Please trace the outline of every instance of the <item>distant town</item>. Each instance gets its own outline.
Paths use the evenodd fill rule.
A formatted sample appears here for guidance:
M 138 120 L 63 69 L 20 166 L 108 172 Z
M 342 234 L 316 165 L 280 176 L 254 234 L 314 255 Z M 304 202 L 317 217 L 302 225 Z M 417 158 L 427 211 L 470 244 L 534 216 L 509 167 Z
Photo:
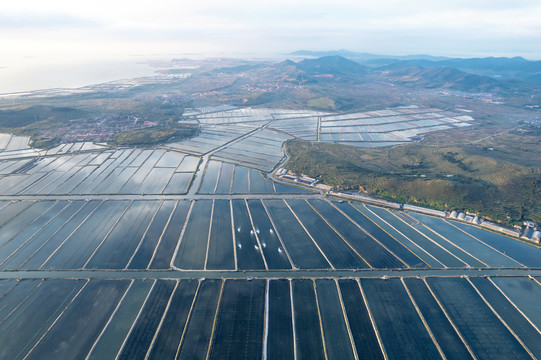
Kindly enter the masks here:
M 111 114 L 90 118 L 69 120 L 69 125 L 54 129 L 44 130 L 41 134 L 41 138 L 46 140 L 53 139 L 58 139 L 61 143 L 78 142 L 106 142 L 111 141 L 116 133 L 137 130 L 157 126 L 157 122 L 149 120 L 152 116 L 148 115 L 139 115 L 139 116 L 120 114 Z

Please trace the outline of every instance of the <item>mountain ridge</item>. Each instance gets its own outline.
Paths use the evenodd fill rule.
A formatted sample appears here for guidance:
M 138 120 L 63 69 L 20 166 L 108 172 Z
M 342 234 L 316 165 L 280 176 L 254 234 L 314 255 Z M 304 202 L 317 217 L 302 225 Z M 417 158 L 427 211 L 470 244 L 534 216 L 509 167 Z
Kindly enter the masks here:
M 493 57 L 459 58 L 441 57 L 423 54 L 398 56 L 390 55 L 381 55 L 366 53 L 355 52 L 342 49 L 343 50 L 320 51 L 312 51 L 302 50 L 296 51 L 290 54 L 301 56 L 322 56 L 339 55 L 347 58 L 369 68 L 377 68 L 394 64 L 398 67 L 410 67 L 414 65 L 426 68 L 436 68 L 451 67 L 466 72 L 482 76 L 488 76 L 498 80 L 505 79 L 517 80 L 533 84 L 541 84 L 541 61 L 529 60 L 521 56 L 509 57 Z

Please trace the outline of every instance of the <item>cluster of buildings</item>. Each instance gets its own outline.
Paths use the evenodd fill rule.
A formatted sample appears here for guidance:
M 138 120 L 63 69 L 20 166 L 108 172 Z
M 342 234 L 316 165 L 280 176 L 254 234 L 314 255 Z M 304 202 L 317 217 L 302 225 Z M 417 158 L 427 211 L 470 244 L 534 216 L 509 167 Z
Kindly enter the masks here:
M 438 91 L 442 96 L 448 96 L 461 97 L 467 99 L 475 99 L 480 100 L 486 103 L 497 104 L 503 104 L 502 98 L 491 93 L 485 93 L 481 92 L 477 93 L 472 93 L 463 91 L 453 90 Z
M 526 221 L 522 224 L 524 225 L 524 229 L 521 236 L 519 236 L 523 239 L 539 244 L 541 243 L 541 226 L 540 226 L 536 223 L 528 221 Z
M 265 80 L 255 81 L 250 84 L 241 85 L 241 89 L 249 93 L 263 93 L 278 90 L 289 88 L 290 89 L 295 87 L 295 85 L 285 82 L 278 82 L 274 80 L 264 81 Z
M 534 118 L 522 121 L 524 122 L 524 123 L 529 125 L 532 127 L 541 128 L 541 117 L 539 118 Z
M 307 186 L 314 186 L 317 184 L 318 180 L 313 178 L 302 175 L 299 175 L 291 172 L 284 168 L 280 168 L 276 173 L 276 174 L 280 179 L 296 183 Z
M 306 176 L 302 174 L 298 174 L 291 172 L 284 168 L 280 168 L 275 172 L 275 177 L 281 180 L 290 182 L 305 186 L 315 187 L 316 188 L 323 191 L 328 191 L 332 190 L 332 187 L 324 184 L 319 183 L 319 180 Z
M 465 213 L 454 211 L 452 211 L 449 215 L 449 217 L 457 220 L 461 220 L 466 222 L 473 223 L 478 225 L 482 223 L 484 219 L 480 219 L 476 214 L 469 213 Z
M 53 129 L 43 131 L 40 137 L 47 140 L 57 138 L 63 143 L 78 142 L 106 142 L 112 139 L 117 132 L 131 131 L 158 125 L 155 121 L 143 121 L 137 116 L 121 114 L 112 114 L 88 119 L 79 119 L 71 120 L 69 126 Z
M 541 227 L 536 223 L 529 221 L 524 221 L 523 226 L 515 225 L 513 229 L 505 228 L 499 225 L 478 217 L 476 214 L 453 211 L 447 216 L 450 218 L 474 224 L 506 234 L 515 237 L 519 237 L 524 240 L 530 241 L 539 244 L 541 243 Z

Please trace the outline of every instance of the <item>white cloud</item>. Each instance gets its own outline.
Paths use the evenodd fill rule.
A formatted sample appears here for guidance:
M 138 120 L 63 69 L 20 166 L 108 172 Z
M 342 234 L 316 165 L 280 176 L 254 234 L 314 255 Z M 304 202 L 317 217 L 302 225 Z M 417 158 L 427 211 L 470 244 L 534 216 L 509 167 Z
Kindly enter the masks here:
M 409 53 L 420 52 L 453 54 L 482 53 L 498 55 L 506 51 L 524 53 L 538 48 L 541 41 L 541 5 L 538 0 L 455 0 L 442 1 L 426 0 L 356 0 L 255 0 L 155 0 L 151 2 L 139 2 L 120 0 L 75 1 L 71 0 L 22 0 L 4 4 L 0 10 L 0 40 L 9 53 L 33 55 L 36 48 L 48 47 L 65 56 L 95 56 L 134 52 L 219 51 L 281 51 L 286 51 L 300 48 L 329 49 L 345 47 L 353 50 L 392 53 Z
M 0 14 L 0 28 L 9 29 L 41 29 L 62 28 L 85 27 L 92 27 L 100 25 L 97 22 L 87 19 L 59 13 L 55 14 L 25 13 L 25 14 L 20 13 L 18 14 Z

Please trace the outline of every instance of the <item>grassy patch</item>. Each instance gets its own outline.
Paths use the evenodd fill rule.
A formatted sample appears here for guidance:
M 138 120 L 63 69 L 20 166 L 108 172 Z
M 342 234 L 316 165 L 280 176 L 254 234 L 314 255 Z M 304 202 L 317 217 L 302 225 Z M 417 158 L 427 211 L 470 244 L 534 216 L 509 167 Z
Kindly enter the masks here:
M 0 128 L 5 129 L 11 129 L 26 128 L 39 123 L 62 123 L 72 119 L 76 119 L 82 115 L 82 112 L 74 108 L 66 107 L 55 107 L 38 105 L 24 108 L 4 110 L 0 110 Z
M 196 134 L 199 128 L 195 127 L 186 127 L 174 129 L 158 127 L 152 127 L 154 128 L 149 128 L 125 132 L 116 133 L 114 139 L 111 143 L 112 145 L 123 146 L 143 146 L 154 145 L 174 141 L 192 136 Z
M 61 144 L 61 143 L 60 139 L 56 138 L 46 140 L 37 138 L 31 138 L 31 146 L 35 148 L 48 150 L 46 149 L 51 149 Z
M 310 99 L 307 103 L 308 107 L 316 109 L 325 110 L 334 110 L 335 108 L 335 101 L 327 97 L 319 97 L 321 98 Z

